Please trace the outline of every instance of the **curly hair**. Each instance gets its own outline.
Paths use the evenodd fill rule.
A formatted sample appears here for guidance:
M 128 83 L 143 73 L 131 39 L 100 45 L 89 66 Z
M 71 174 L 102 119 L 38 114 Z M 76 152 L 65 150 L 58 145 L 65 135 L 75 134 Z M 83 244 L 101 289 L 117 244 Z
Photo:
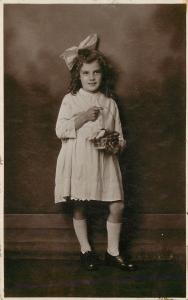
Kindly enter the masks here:
M 84 63 L 91 63 L 94 61 L 98 61 L 99 64 L 101 69 L 102 75 L 102 81 L 98 91 L 100 91 L 108 97 L 115 97 L 114 86 L 115 86 L 116 76 L 115 71 L 107 60 L 102 53 L 97 50 L 84 49 L 80 49 L 78 52 L 78 56 L 75 58 L 74 65 L 70 72 L 71 72 L 71 80 L 70 85 L 67 92 L 71 92 L 74 96 L 78 91 L 81 87 L 82 87 L 80 79 L 80 70 Z

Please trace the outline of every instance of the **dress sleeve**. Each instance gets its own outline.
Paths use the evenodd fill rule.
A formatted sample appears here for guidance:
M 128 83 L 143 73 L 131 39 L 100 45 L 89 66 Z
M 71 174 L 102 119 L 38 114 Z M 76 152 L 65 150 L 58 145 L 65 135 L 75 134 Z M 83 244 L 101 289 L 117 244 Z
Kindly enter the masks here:
M 123 134 L 122 127 L 120 119 L 119 112 L 116 102 L 114 100 L 115 110 L 115 132 L 116 130 L 119 134 L 119 141 L 121 149 L 122 151 L 125 148 L 126 144 L 126 140 L 124 138 Z
M 63 139 L 72 139 L 76 138 L 75 120 L 75 116 L 74 116 L 69 102 L 71 100 L 68 95 L 66 95 L 63 100 L 60 108 L 56 124 L 56 134 L 58 138 Z

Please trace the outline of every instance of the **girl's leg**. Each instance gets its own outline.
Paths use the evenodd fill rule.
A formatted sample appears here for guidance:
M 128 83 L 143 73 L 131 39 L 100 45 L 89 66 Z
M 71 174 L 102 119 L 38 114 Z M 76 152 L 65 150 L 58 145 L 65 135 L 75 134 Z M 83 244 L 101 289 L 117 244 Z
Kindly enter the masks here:
M 73 217 L 73 224 L 75 232 L 76 235 L 79 242 L 81 251 L 82 253 L 86 253 L 87 251 L 91 251 L 91 247 L 88 240 L 87 229 L 87 222 L 85 216 L 85 207 L 84 203 L 80 203 L 80 202 L 74 204 Z
M 106 225 L 107 227 L 107 238 L 108 242 L 107 251 L 110 255 L 114 256 L 118 256 L 119 254 L 119 247 L 120 235 L 122 224 L 122 216 L 124 208 L 124 203 L 121 201 L 113 201 L 115 202 L 111 202 L 109 206 L 109 214 Z
M 124 203 L 121 201 L 118 201 L 110 203 L 109 208 L 110 212 L 107 221 L 107 226 L 108 242 L 108 246 L 106 254 L 105 259 L 107 265 L 112 265 L 118 268 L 125 270 L 131 271 L 135 270 L 135 266 L 131 263 L 125 261 L 123 257 L 119 255 L 119 245 L 120 235 L 122 224 L 122 216 L 124 207 Z

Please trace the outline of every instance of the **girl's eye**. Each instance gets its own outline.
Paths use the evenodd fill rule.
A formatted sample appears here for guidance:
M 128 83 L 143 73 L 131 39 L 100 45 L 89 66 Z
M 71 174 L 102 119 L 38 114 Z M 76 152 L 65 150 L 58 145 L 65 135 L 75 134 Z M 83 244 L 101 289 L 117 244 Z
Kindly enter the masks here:
M 101 72 L 102 71 L 98 70 L 94 72 L 96 74 L 100 74 Z
M 101 71 L 99 70 L 97 70 L 92 73 L 94 74 L 101 74 Z M 89 71 L 83 71 L 82 74 L 85 75 L 89 75 Z

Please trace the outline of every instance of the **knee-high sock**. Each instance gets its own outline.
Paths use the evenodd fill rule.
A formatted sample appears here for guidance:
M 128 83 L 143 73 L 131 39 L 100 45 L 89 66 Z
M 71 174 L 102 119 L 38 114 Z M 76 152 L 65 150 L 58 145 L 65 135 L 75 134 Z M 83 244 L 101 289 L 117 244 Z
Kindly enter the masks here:
M 110 255 L 115 256 L 119 255 L 119 249 L 120 233 L 122 225 L 122 223 L 114 223 L 108 221 L 108 219 L 106 223 L 107 231 L 107 243 L 108 241 L 107 247 L 107 251 Z
M 73 218 L 73 224 L 75 232 L 76 235 L 80 245 L 81 252 L 84 253 L 91 250 L 91 247 L 88 240 L 87 231 L 87 223 L 85 219 L 79 220 Z

